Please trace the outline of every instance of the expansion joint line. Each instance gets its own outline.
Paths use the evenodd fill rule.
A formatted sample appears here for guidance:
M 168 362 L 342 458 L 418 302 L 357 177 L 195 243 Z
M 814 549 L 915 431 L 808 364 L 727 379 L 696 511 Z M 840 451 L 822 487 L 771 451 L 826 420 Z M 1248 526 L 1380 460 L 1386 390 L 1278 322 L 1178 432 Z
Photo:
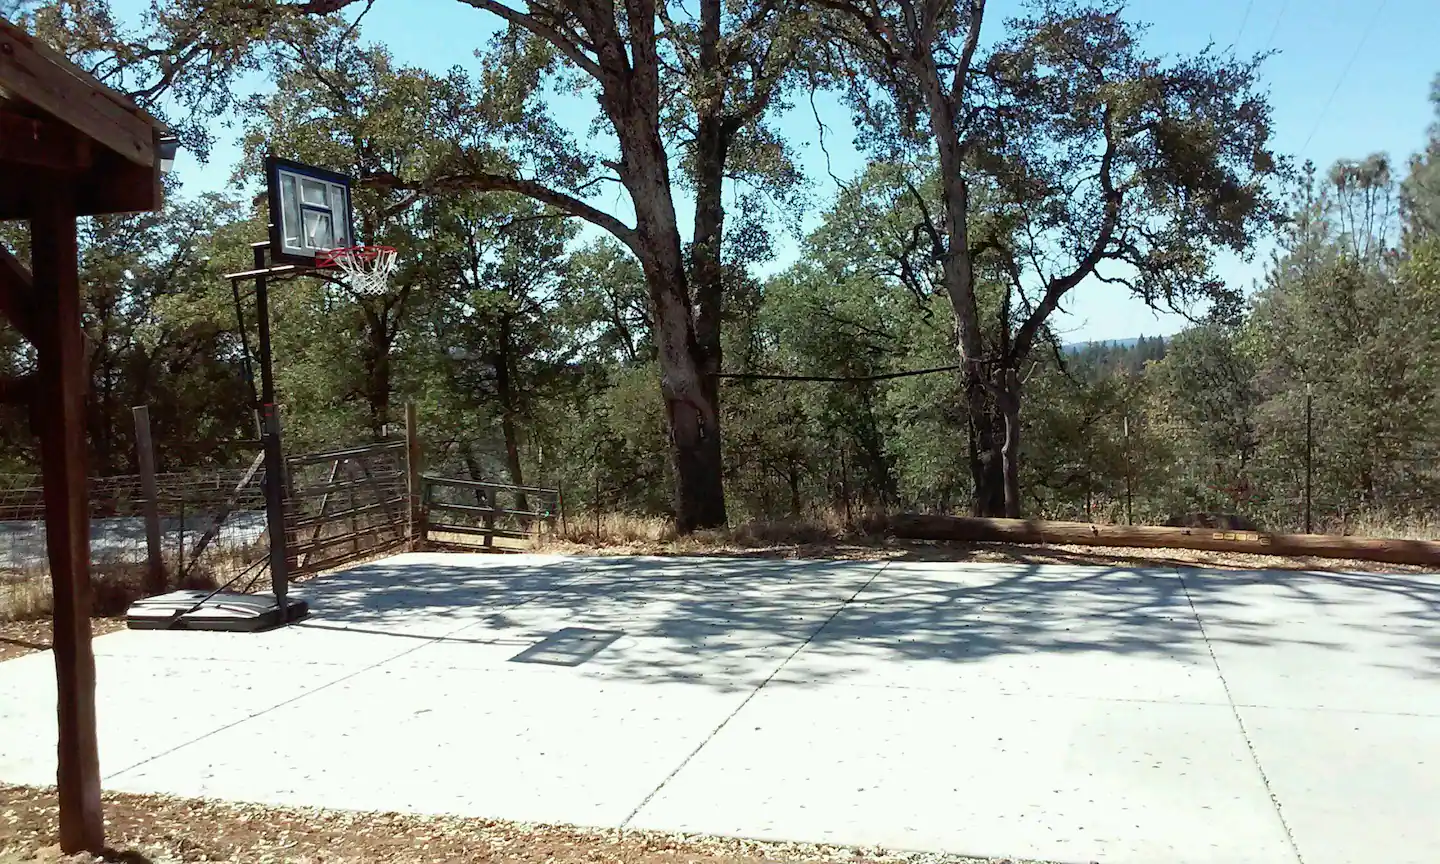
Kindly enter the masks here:
M 832 614 L 817 627 L 757 686 L 636 806 L 619 825 L 622 832 L 641 811 L 743 710 L 800 653 L 843 612 L 887 569 L 890 562 L 886 560 L 871 575 L 868 579 L 839 604 Z
M 1304 863 L 1293 832 L 1284 815 L 1282 807 L 1259 757 L 1252 739 L 1239 710 L 1229 684 L 1220 665 L 1212 643 L 1181 568 L 1175 568 L 1175 573 L 1184 593 L 1223 688 L 1225 695 L 1252 761 L 1255 766 L 1297 863 Z
M 412 647 L 380 659 L 337 678 L 182 742 L 109 774 L 104 775 L 103 779 L 108 781 L 183 749 L 193 746 L 239 725 L 271 713 L 299 701 L 337 686 L 416 652 L 428 646 L 440 643 L 459 632 L 472 626 L 477 622 L 471 621 L 452 628 L 437 636 L 421 640 Z M 590 575 L 590 571 L 582 565 L 578 576 L 567 577 L 555 585 L 517 602 L 503 606 L 499 611 L 512 610 L 584 579 Z M 300 621 L 286 626 L 304 628 L 306 622 Z

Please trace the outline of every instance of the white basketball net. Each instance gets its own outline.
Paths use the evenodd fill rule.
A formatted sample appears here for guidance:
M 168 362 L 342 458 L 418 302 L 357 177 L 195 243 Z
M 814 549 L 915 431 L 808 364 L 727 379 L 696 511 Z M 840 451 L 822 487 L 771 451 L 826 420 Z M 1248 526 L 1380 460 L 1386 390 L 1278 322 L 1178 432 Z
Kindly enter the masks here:
M 357 246 L 332 250 L 317 258 L 317 267 L 335 267 L 341 271 L 347 283 L 356 294 L 365 295 L 383 294 L 387 288 L 389 280 L 397 265 L 397 252 L 394 248 L 382 246 Z

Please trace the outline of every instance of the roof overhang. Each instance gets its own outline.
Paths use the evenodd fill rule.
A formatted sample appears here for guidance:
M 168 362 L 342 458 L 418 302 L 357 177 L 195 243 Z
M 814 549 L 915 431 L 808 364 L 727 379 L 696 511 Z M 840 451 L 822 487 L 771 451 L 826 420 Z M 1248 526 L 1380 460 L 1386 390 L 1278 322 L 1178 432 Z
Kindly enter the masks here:
M 160 179 L 165 164 L 175 153 L 169 129 L 129 100 L 70 62 L 57 51 L 4 19 L 0 19 L 0 219 L 26 219 L 57 173 L 72 175 L 81 215 L 158 210 L 161 202 Z

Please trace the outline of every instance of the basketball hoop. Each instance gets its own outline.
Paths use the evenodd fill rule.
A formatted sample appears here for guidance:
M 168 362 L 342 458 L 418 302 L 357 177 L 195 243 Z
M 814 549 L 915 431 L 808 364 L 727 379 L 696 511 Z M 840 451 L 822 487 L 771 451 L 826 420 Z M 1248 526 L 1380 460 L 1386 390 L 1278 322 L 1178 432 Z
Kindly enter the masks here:
M 397 249 L 386 246 L 353 246 L 334 249 L 318 254 L 315 260 L 316 268 L 337 268 L 343 273 L 346 281 L 357 294 L 372 295 L 385 293 L 389 279 L 397 265 Z

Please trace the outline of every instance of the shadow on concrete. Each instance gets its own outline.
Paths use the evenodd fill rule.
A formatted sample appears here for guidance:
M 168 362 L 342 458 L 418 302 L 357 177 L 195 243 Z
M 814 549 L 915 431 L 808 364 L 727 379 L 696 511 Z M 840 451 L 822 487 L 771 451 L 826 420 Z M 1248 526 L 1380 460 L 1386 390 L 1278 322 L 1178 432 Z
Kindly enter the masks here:
M 593 659 L 604 650 L 625 636 L 624 632 L 615 630 L 594 630 L 586 628 L 566 627 L 510 658 L 510 662 L 575 667 Z
M 419 619 L 464 628 L 456 637 L 481 643 L 532 644 L 569 628 L 612 631 L 628 638 L 591 641 L 585 663 L 603 667 L 604 673 L 648 681 L 686 680 L 723 688 L 740 687 L 734 676 L 752 660 L 772 668 L 803 647 L 838 653 L 860 644 L 870 656 L 965 663 L 1001 655 L 1098 652 L 1206 661 L 1211 643 L 1250 645 L 1294 644 L 1338 653 L 1366 634 L 1387 640 L 1386 666 L 1416 677 L 1440 677 L 1440 578 L 1422 575 L 1328 573 L 1282 570 L 1248 571 L 1009 563 L 968 564 L 928 560 L 856 561 L 796 561 L 757 558 L 574 558 L 536 564 L 517 559 L 457 556 L 453 565 L 433 555 L 425 561 L 381 561 L 308 584 L 316 618 L 310 626 L 366 627 L 385 633 Z M 817 670 L 807 682 L 818 685 L 847 673 Z

